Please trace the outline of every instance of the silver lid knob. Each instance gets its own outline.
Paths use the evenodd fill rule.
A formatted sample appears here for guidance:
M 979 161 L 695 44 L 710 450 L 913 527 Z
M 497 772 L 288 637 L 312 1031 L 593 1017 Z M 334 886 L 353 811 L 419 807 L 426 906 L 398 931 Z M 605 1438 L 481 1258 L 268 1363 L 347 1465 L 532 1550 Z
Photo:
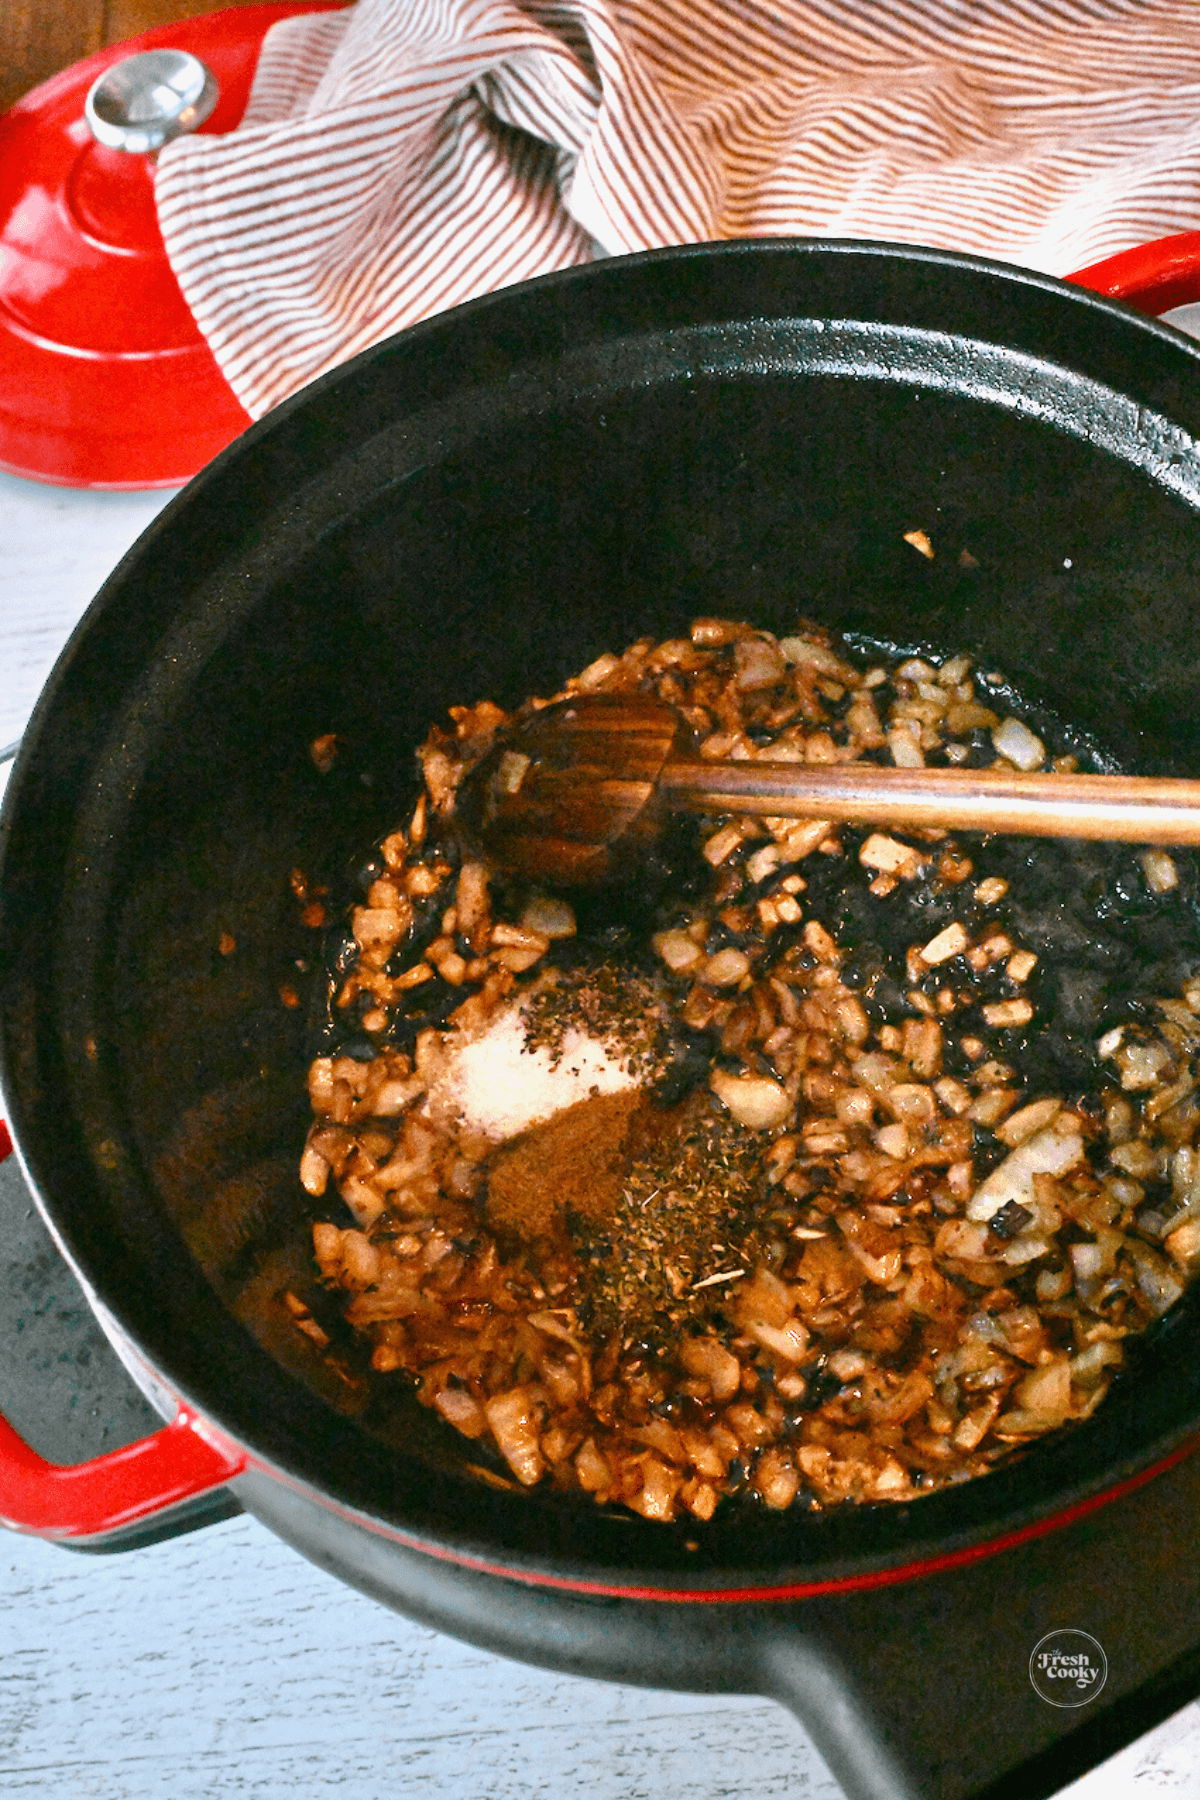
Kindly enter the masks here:
M 94 137 L 104 146 L 133 153 L 151 153 L 172 139 L 197 128 L 212 112 L 220 93 L 214 76 L 198 58 L 180 50 L 154 50 L 131 56 L 111 66 L 93 85 L 85 101 L 85 118 Z

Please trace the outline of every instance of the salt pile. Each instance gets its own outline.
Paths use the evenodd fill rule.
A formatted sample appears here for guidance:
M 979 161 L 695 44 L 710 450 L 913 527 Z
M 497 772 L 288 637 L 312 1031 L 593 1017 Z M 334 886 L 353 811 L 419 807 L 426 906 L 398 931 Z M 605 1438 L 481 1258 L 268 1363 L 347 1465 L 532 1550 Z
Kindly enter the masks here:
M 572 1025 L 566 1028 L 556 1049 L 528 1042 L 529 1023 L 520 1004 L 503 1009 L 477 1035 L 452 1034 L 444 1041 L 445 1067 L 429 1093 L 430 1111 L 456 1116 L 467 1129 L 477 1131 L 499 1143 L 590 1097 L 625 1092 L 640 1084 L 626 1057 L 615 1055 L 603 1041 Z

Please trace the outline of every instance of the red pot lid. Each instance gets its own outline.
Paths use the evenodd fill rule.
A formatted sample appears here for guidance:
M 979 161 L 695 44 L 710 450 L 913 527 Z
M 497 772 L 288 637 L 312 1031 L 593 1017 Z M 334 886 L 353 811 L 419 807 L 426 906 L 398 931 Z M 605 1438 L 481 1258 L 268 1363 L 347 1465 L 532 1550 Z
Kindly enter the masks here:
M 190 51 L 212 71 L 220 88 L 218 103 L 201 130 L 221 134 L 234 128 L 244 112 L 262 38 L 272 23 L 295 14 L 333 10 L 341 0 L 295 0 L 231 9 L 159 28 L 79 62 L 28 94 L 0 119 L 0 469 L 68 487 L 139 489 L 181 485 L 250 423 L 203 340 L 166 259 L 155 211 L 152 164 L 144 156 L 106 148 L 93 138 L 84 118 L 85 99 L 94 82 L 111 64 L 140 51 L 168 48 Z

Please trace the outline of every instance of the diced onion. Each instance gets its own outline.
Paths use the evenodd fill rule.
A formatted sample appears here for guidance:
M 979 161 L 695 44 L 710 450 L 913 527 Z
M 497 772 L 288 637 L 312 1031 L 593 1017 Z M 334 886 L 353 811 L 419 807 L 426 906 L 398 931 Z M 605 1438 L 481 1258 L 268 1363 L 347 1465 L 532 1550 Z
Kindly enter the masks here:
M 1037 1174 L 1063 1175 L 1080 1164 L 1084 1158 L 1084 1146 L 1077 1118 L 1073 1130 L 1059 1131 L 1061 1119 L 1022 1142 L 979 1186 L 966 1206 L 967 1218 L 974 1221 L 988 1221 L 1012 1200 L 1026 1206 L 1033 1198 L 1033 1177 Z
M 794 1104 L 782 1085 L 766 1077 L 754 1076 L 734 1076 L 717 1067 L 710 1075 L 710 1087 L 736 1120 L 750 1129 L 765 1130 L 781 1125 L 792 1116 Z
M 1021 770 L 1030 771 L 1040 767 L 1045 759 L 1045 747 L 1043 742 L 1020 721 L 1014 718 L 1007 718 L 991 732 L 993 745 L 997 752 Z

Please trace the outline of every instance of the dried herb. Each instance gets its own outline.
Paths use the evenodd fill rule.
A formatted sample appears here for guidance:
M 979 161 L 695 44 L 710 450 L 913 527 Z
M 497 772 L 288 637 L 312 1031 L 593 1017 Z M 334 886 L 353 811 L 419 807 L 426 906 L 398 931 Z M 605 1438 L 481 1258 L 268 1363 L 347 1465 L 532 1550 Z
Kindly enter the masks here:
M 525 1005 L 526 1047 L 547 1050 L 555 1067 L 562 1060 L 564 1039 L 571 1030 L 587 1033 L 620 1054 L 636 1076 L 651 1074 L 662 1068 L 668 1049 L 666 1011 L 661 994 L 651 980 L 609 961 L 563 973 L 533 993 Z
M 725 1278 L 747 1274 L 762 1258 L 760 1213 L 766 1193 L 762 1136 L 739 1126 L 703 1092 L 670 1110 L 642 1107 L 631 1121 L 627 1166 L 616 1205 L 605 1220 L 574 1212 L 569 1219 L 571 1239 L 580 1263 L 581 1316 L 600 1337 L 618 1331 L 624 1343 L 666 1348 L 686 1323 L 690 1329 L 719 1309 L 728 1292 Z

